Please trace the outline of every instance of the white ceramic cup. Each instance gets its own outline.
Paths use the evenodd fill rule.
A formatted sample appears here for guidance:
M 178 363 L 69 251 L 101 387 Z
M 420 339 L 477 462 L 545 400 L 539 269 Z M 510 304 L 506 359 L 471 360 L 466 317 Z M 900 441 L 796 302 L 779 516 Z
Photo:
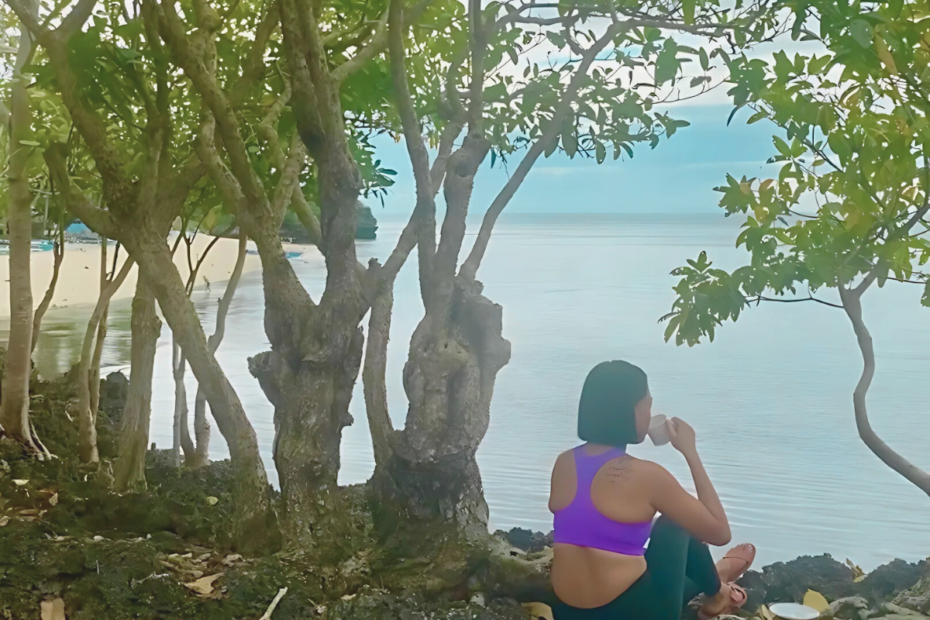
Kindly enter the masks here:
M 652 417 L 648 431 L 648 435 L 655 446 L 661 446 L 670 442 L 671 438 L 669 427 L 670 421 L 662 414 L 657 414 Z

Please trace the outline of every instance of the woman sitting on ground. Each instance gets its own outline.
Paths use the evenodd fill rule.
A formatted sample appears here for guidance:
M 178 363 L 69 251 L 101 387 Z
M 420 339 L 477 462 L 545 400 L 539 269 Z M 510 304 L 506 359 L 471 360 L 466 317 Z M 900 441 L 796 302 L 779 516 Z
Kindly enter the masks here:
M 554 467 L 549 505 L 554 515 L 554 557 L 550 574 L 554 590 L 561 603 L 553 609 L 556 620 L 679 620 L 684 605 L 703 592 L 705 596 L 699 615 L 703 620 L 738 610 L 746 601 L 746 592 L 734 583 L 752 563 L 756 552 L 752 545 L 738 545 L 715 565 L 707 545 L 727 545 L 732 537 L 727 516 L 698 455 L 693 428 L 677 418 L 667 423 L 672 445 L 688 460 L 698 497 L 694 499 L 663 466 L 626 455 L 626 446 L 643 442 L 650 427 L 652 400 L 644 371 L 621 360 L 599 364 L 588 375 L 580 399 L 577 434 L 586 443 L 560 456 Z

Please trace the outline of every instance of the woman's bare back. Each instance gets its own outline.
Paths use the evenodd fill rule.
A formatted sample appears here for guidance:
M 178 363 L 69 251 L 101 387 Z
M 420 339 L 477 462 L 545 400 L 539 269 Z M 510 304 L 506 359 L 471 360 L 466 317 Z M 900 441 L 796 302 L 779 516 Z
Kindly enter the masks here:
M 628 589 L 646 571 L 646 562 L 642 556 L 625 555 L 593 548 L 564 544 L 555 544 L 551 577 L 555 593 L 565 603 L 576 608 L 592 608 L 605 605 Z M 618 523 L 640 523 L 652 520 L 657 514 L 651 503 L 649 485 L 650 473 L 657 465 L 625 455 L 607 462 L 596 475 L 591 486 L 592 503 L 601 514 Z M 570 506 L 577 492 L 577 478 L 573 452 L 566 452 L 559 457 L 553 471 L 549 508 L 554 513 Z M 592 449 L 590 454 L 594 456 L 598 452 Z

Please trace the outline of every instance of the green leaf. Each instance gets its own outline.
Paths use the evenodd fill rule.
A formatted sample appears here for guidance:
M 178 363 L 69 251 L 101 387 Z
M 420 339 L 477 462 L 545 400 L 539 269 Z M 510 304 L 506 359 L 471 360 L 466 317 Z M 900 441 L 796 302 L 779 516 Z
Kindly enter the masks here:
M 573 158 L 577 151 L 577 131 L 574 114 L 570 113 L 564 118 L 561 136 L 563 148 L 569 157 Z
M 709 58 L 707 53 L 704 48 L 699 48 L 699 58 L 701 67 L 704 72 L 709 71 Z
M 873 36 L 873 26 L 863 19 L 856 19 L 849 25 L 849 32 L 853 39 L 863 48 L 869 48 L 872 46 Z
M 29 140 L 20 140 L 19 142 L 21 145 L 35 147 L 41 146 L 42 145 L 38 142 Z
M 685 23 L 690 25 L 694 23 L 695 14 L 695 10 L 696 0 L 682 0 L 682 7 L 683 15 Z
M 787 158 L 791 158 L 791 149 L 789 146 L 784 140 L 777 136 L 773 136 L 773 141 L 776 148 L 783 157 Z
M 598 164 L 602 164 L 606 158 L 606 148 L 602 142 L 598 141 L 595 146 L 596 156 L 596 160 Z
M 680 315 L 675 315 L 668 320 L 668 324 L 664 333 L 664 338 L 667 343 L 674 334 L 679 325 L 680 321 Z
M 557 136 L 551 139 L 548 144 L 545 151 L 544 156 L 545 158 L 549 158 L 556 150 L 558 146 L 559 141 Z
M 677 45 L 673 39 L 667 39 L 662 51 L 657 55 L 656 59 L 655 80 L 658 85 L 673 81 L 677 74 L 681 63 L 677 55 L 678 50 Z

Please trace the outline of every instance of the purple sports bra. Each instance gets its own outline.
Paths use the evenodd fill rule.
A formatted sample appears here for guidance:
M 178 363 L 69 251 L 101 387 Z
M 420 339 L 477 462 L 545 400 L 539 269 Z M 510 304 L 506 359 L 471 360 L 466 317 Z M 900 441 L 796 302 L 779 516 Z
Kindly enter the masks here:
M 651 531 L 652 521 L 633 523 L 623 523 L 612 520 L 600 513 L 595 506 L 591 497 L 591 486 L 598 471 L 608 462 L 623 455 L 624 451 L 618 448 L 613 448 L 602 454 L 592 456 L 585 453 L 582 445 L 573 450 L 577 479 L 577 489 L 572 504 L 554 514 L 554 542 L 604 550 L 624 555 L 642 556 Z

